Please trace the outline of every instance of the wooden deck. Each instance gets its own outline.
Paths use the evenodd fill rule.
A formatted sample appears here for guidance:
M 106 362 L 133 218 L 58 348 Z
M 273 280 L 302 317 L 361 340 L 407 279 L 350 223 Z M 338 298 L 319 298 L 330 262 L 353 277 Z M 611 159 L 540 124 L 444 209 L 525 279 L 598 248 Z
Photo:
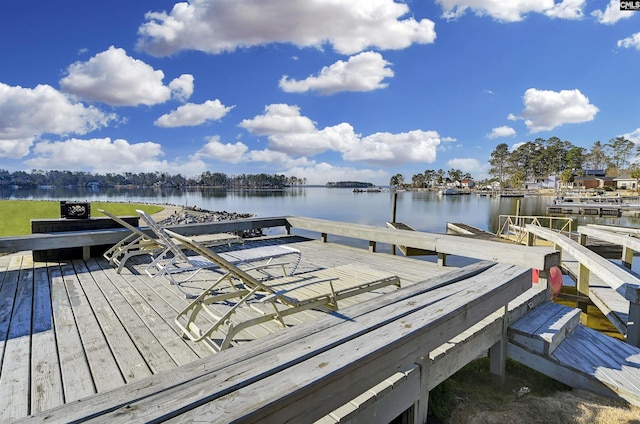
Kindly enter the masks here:
M 232 410 L 233 416 L 256 422 L 256 417 L 280 417 L 281 412 L 297 417 L 290 422 L 307 422 L 310 409 L 317 420 L 337 409 L 330 419 L 351 421 L 353 415 L 340 415 L 341 404 L 390 383 L 383 401 L 381 394 L 357 407 L 356 416 L 361 423 L 377 407 L 389 414 L 414 414 L 413 423 L 425 420 L 431 377 L 445 378 L 489 348 L 492 353 L 492 371 L 503 376 L 506 353 L 506 323 L 513 312 L 522 315 L 548 295 L 542 283 L 531 289 L 531 268 L 546 270 L 560 263 L 560 257 L 552 248 L 518 246 L 430 233 L 391 229 L 301 217 L 277 217 L 171 227 L 186 236 L 285 226 L 286 235 L 246 241 L 246 247 L 271 243 L 288 244 L 303 252 L 297 273 L 354 263 L 397 273 L 403 288 L 388 287 L 359 295 L 342 303 L 339 312 L 309 310 L 289 318 L 286 331 L 273 321 L 239 333 L 232 348 L 212 356 L 208 348 L 182 339 L 173 319 L 188 303 L 183 294 L 164 280 L 149 278 L 142 270 L 147 262 L 144 256 L 135 257 L 120 275 L 101 258 L 74 259 L 63 263 L 34 263 L 28 252 L 0 257 L 0 421 L 57 422 L 93 419 L 112 422 L 129 422 L 143 417 L 212 419 L 218 411 Z M 9 252 L 113 244 L 129 233 L 125 228 L 99 231 L 62 233 L 0 238 L 0 252 Z M 439 266 L 432 261 L 376 253 L 377 244 L 399 245 L 433 251 L 439 256 L 460 255 L 480 261 L 460 270 Z M 190 291 L 202 290 L 220 275 L 216 270 L 205 270 L 188 283 Z M 328 241 L 329 236 L 357 240 L 356 247 Z M 250 308 L 243 308 L 238 314 L 257 314 Z M 313 232 L 320 234 L 319 241 L 308 238 Z M 533 290 L 533 294 L 520 299 L 519 294 Z M 256 393 L 263 402 L 258 413 Z
M 182 339 L 173 321 L 179 311 L 189 304 L 185 297 L 163 279 L 152 279 L 143 272 L 144 258 L 119 274 L 102 259 L 74 260 L 67 263 L 33 263 L 29 253 L 0 257 L 0 355 L 2 362 L 0 377 L 0 422 L 6 422 L 122 386 L 127 383 L 175 368 L 212 354 L 203 344 L 195 344 Z M 282 238 L 246 242 L 247 246 L 268 243 L 286 243 L 300 250 L 303 256 L 297 272 L 348 264 L 355 262 L 397 272 L 404 286 L 450 271 L 432 263 L 384 254 L 375 254 L 361 249 L 290 236 Z M 243 335 L 244 342 L 280 331 L 280 327 L 274 324 L 266 324 Z M 296 318 L 294 324 L 316 319 L 325 313 L 309 310 Z M 363 294 L 344 302 L 353 304 L 394 289 L 389 288 L 373 293 Z M 190 284 L 192 289 L 206 286 L 211 277 L 203 274 L 202 278 Z

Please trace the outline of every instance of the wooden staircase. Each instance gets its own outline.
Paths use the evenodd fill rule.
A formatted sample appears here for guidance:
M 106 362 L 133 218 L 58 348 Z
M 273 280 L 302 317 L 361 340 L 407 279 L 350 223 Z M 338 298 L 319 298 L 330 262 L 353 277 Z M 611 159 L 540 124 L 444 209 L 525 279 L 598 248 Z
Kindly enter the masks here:
M 607 336 L 580 324 L 580 310 L 549 302 L 535 309 L 509 327 L 509 340 L 507 352 L 511 358 L 572 387 L 591 391 L 605 396 L 622 398 L 632 404 L 640 406 L 640 349 L 618 340 Z

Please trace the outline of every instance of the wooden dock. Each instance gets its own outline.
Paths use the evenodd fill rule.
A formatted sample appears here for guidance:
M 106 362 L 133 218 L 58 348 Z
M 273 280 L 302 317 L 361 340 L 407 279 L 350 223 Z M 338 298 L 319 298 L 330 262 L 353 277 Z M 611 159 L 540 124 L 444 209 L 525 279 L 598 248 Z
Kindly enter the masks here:
M 244 242 L 248 246 L 275 243 L 290 245 L 303 252 L 298 272 L 356 263 L 393 271 L 399 275 L 403 289 L 389 287 L 354 297 L 338 311 L 311 310 L 295 316 L 285 329 L 274 323 L 266 323 L 234 340 L 234 347 L 214 355 L 207 348 L 183 339 L 172 320 L 188 301 L 176 288 L 141 272 L 148 259 L 137 256 L 120 275 L 101 258 L 78 259 L 60 263 L 33 263 L 29 254 L 21 253 L 0 257 L 0 358 L 0 421 L 45 422 L 96 421 L 122 422 L 176 419 L 224 422 L 373 422 L 387 422 L 399 416 L 413 423 L 425 422 L 429 390 L 479 355 L 489 351 L 493 373 L 504 378 L 504 360 L 508 351 L 507 328 L 549 299 L 542 283 L 532 288 L 531 268 L 546 270 L 561 263 L 559 254 L 549 247 L 531 247 L 451 236 L 298 217 L 284 217 L 179 227 L 187 235 L 270 226 L 286 228 L 286 234 Z M 127 231 L 107 230 L 92 235 L 78 234 L 0 239 L 0 251 L 46 245 L 104 244 L 104 240 L 125 236 Z M 479 260 L 463 269 L 444 267 L 430 261 L 378 253 L 376 247 L 383 243 L 430 250 L 442 255 L 460 254 Z M 204 289 L 218 274 L 211 269 L 191 283 L 190 290 Z M 364 248 L 331 242 L 333 235 L 366 241 Z M 295 234 L 297 229 L 319 233 L 318 240 Z M 251 307 L 238 312 L 250 316 Z

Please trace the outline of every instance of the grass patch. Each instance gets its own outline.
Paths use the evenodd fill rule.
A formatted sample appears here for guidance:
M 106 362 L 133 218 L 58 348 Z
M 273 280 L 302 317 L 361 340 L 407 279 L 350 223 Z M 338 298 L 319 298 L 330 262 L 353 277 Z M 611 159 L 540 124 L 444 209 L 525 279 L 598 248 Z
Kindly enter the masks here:
M 31 234 L 31 219 L 48 219 L 60 217 L 60 205 L 59 201 L 6 200 L 0 200 L 0 237 L 26 235 Z M 91 217 L 100 217 L 105 216 L 97 210 L 104 209 L 113 214 L 122 216 L 124 215 L 137 216 L 136 209 L 140 209 L 150 214 L 156 213 L 164 207 L 146 204 L 101 202 L 91 202 Z

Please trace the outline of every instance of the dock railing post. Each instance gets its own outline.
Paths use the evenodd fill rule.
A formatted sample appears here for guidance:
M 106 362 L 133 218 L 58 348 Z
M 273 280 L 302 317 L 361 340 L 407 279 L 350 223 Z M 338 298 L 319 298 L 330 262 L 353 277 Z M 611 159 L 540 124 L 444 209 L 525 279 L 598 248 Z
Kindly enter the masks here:
M 396 223 L 397 200 L 397 193 L 398 192 L 394 191 L 392 197 L 392 218 L 391 223 Z M 391 253 L 392 255 L 396 255 L 396 245 L 394 244 L 392 245 L 391 246 Z
M 625 297 L 629 302 L 629 309 L 627 327 L 626 342 L 634 346 L 640 347 L 640 287 L 636 286 L 630 286 L 628 285 L 626 289 Z
M 582 298 L 589 299 L 589 288 L 590 270 L 584 264 L 580 263 L 579 268 L 577 279 L 577 289 L 578 299 Z M 582 310 L 585 314 L 587 313 L 588 303 L 582 302 L 578 300 L 576 306 Z
M 626 246 L 623 246 L 622 251 L 622 265 L 628 269 L 632 269 L 632 264 L 634 252 L 634 250 Z

